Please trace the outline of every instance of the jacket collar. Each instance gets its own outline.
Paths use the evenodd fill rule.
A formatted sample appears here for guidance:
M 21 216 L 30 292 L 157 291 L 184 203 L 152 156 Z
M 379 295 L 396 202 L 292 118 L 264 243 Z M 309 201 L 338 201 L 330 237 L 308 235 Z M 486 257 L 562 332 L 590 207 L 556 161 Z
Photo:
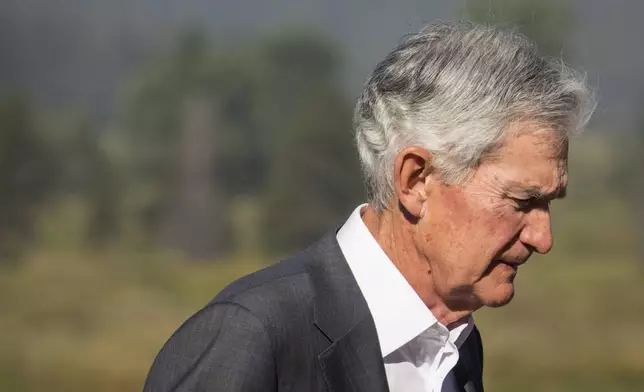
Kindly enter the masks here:
M 329 347 L 317 356 L 330 392 L 389 392 L 382 354 L 375 325 L 367 304 L 343 255 L 336 238 L 337 228 L 323 237 L 320 241 L 307 250 L 313 262 L 309 264 L 309 272 L 314 290 L 314 324 L 329 341 Z M 461 356 L 455 370 L 460 390 L 466 392 L 483 392 L 481 363 L 482 353 L 479 331 L 475 327 L 459 350 Z
M 329 341 L 330 346 L 317 357 L 330 391 L 379 392 L 388 392 L 386 376 L 375 325 L 366 302 L 342 253 L 336 239 L 336 230 L 333 230 L 309 250 L 314 261 L 310 265 L 310 274 L 315 292 L 314 307 L 314 324 Z

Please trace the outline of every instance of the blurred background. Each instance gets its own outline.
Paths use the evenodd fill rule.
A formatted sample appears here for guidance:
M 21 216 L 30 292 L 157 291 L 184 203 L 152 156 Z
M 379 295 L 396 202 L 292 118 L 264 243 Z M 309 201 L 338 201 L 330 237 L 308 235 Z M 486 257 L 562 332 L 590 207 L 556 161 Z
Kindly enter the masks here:
M 0 391 L 139 391 L 154 356 L 173 331 L 233 279 L 267 265 L 314 240 L 332 226 L 341 223 L 365 197 L 351 135 L 351 109 L 371 69 L 406 35 L 433 21 L 465 19 L 517 25 L 548 55 L 561 57 L 585 73 L 598 95 L 599 107 L 586 135 L 571 145 L 569 198 L 554 204 L 555 249 L 548 256 L 538 257 L 522 268 L 514 301 L 505 308 L 476 312 L 485 343 L 485 383 L 489 391 L 644 391 L 644 98 L 643 3 L 631 1 L 483 0 L 479 1 L 255 0 L 220 1 L 120 0 L 3 0 L 0 4 L 0 352 Z

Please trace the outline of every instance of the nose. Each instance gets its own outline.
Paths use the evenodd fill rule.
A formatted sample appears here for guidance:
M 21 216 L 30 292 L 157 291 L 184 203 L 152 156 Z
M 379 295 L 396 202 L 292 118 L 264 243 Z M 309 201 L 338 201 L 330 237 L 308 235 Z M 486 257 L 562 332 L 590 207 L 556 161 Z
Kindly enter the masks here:
M 546 254 L 552 249 L 553 243 L 553 239 L 551 227 L 551 221 L 549 207 L 530 210 L 526 217 L 527 221 L 525 226 L 520 235 L 520 241 L 541 254 Z

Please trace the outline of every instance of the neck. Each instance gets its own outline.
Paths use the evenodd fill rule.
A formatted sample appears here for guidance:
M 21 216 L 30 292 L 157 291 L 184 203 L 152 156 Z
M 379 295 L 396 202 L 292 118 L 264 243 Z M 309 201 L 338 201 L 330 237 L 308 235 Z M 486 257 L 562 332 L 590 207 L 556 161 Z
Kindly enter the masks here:
M 436 292 L 432 273 L 429 262 L 422 256 L 414 242 L 414 224 L 407 219 L 402 212 L 397 209 L 391 208 L 379 213 L 374 210 L 370 205 L 362 213 L 362 218 L 369 231 L 389 258 L 439 322 L 451 329 L 463 323 L 474 310 L 453 309 L 448 306 Z

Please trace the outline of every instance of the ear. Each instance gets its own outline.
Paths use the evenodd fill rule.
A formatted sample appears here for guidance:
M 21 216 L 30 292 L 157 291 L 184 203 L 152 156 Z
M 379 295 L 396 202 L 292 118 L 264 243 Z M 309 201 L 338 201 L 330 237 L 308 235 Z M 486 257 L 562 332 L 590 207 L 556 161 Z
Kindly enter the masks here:
M 426 180 L 432 171 L 431 160 L 431 155 L 426 149 L 416 146 L 412 146 L 404 149 L 397 155 L 394 167 L 394 189 L 399 202 L 409 214 L 416 218 L 421 218 L 424 213 L 427 194 Z

